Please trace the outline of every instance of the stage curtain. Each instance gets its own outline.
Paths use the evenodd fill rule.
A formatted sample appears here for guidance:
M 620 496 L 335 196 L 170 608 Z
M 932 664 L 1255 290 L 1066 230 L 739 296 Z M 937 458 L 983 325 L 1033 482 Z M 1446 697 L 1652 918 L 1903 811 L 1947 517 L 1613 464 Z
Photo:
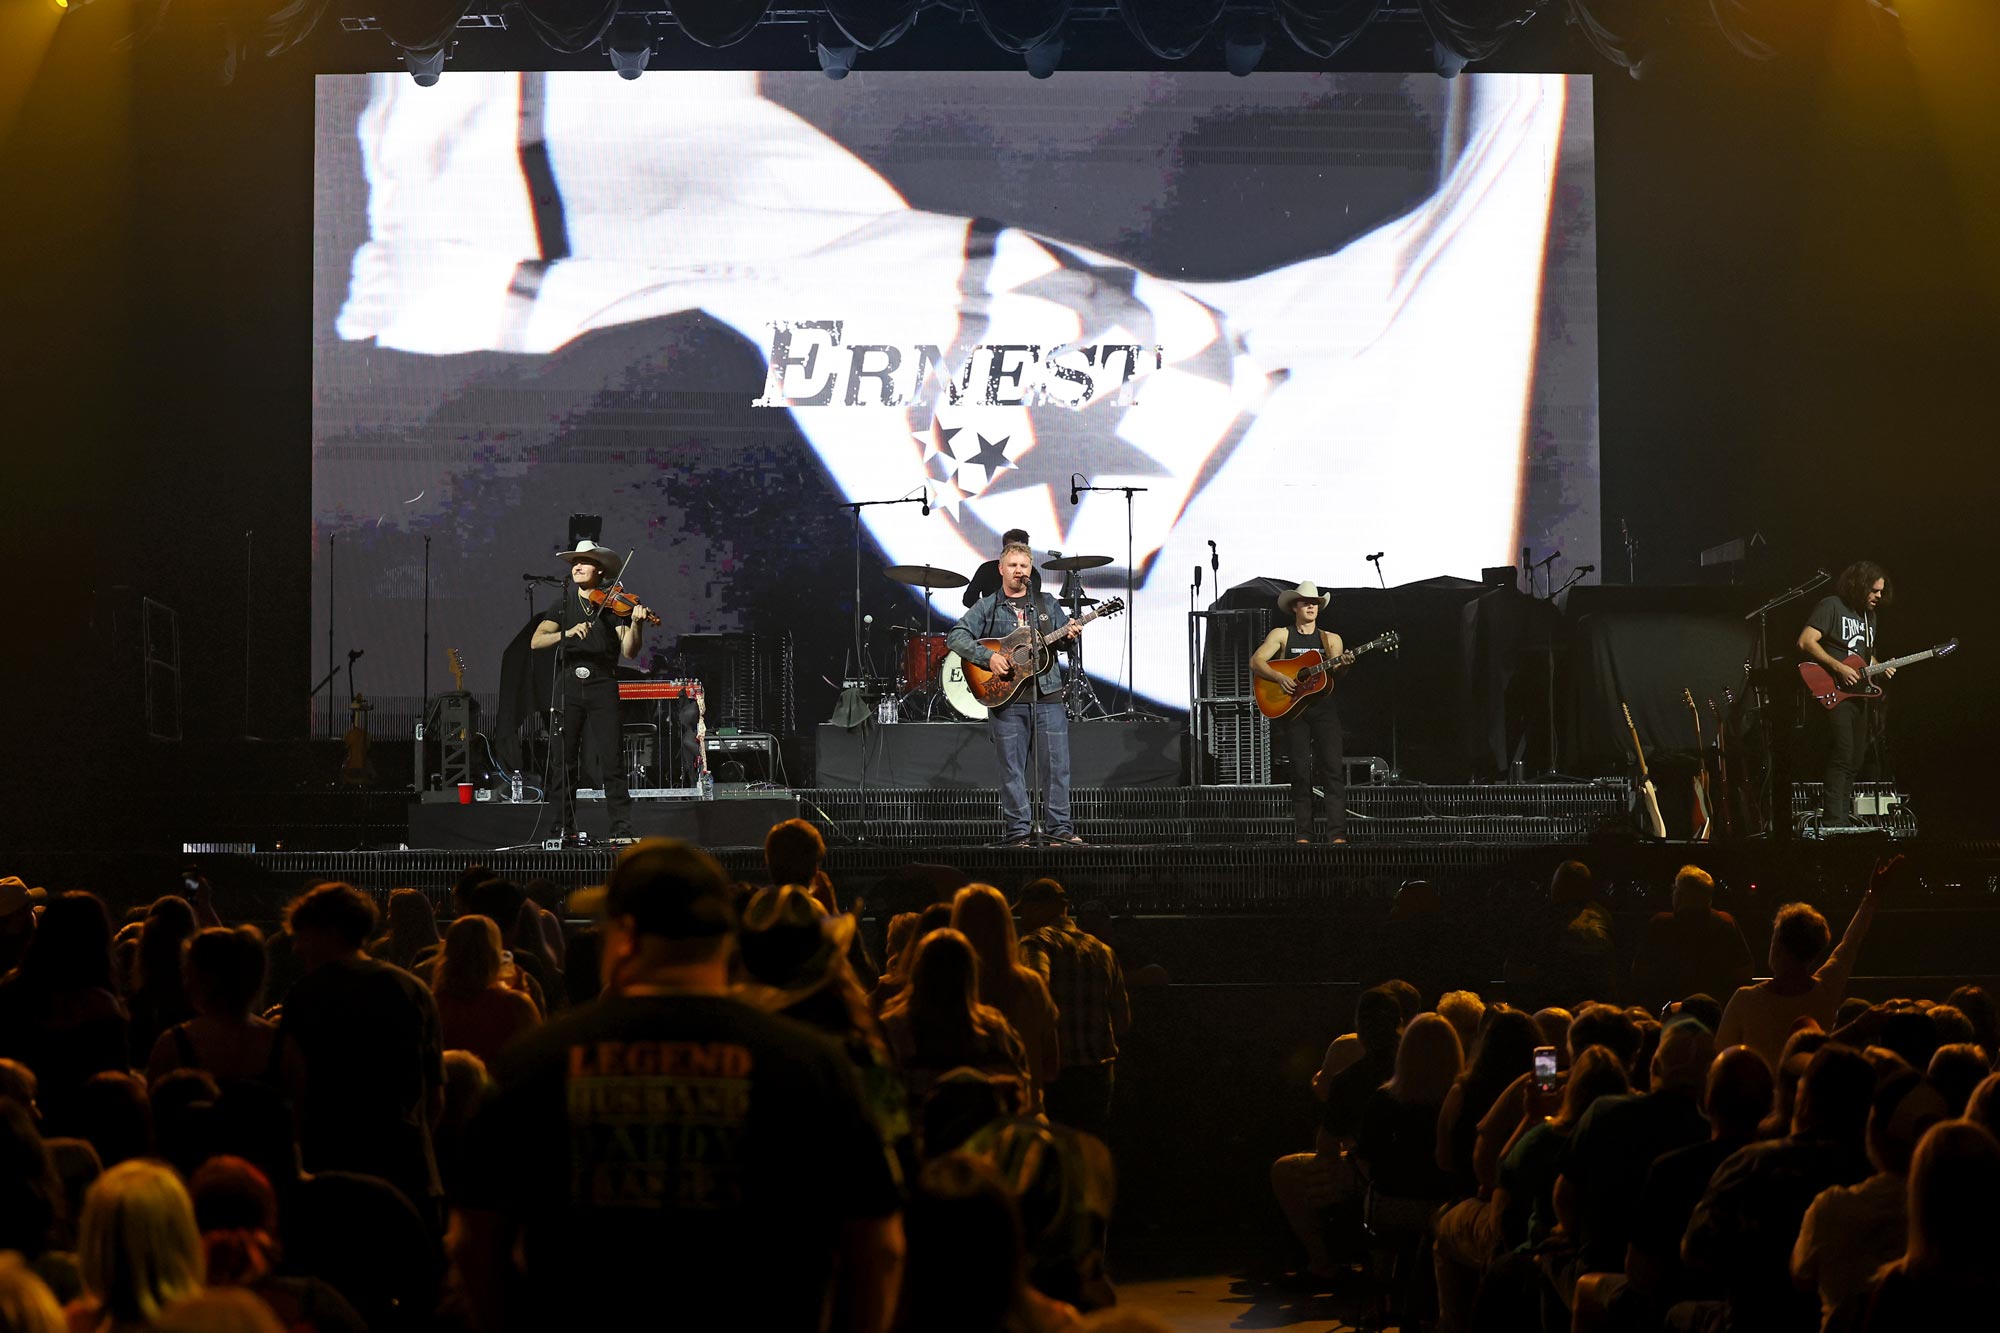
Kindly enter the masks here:
M 1060 31 L 1070 12 L 1072 0 L 973 0 L 973 8 L 983 29 L 995 44 L 1010 52 L 1024 52 L 1042 43 Z
M 827 0 L 826 11 L 836 27 L 862 50 L 877 50 L 900 39 L 916 23 L 921 0 Z
M 1419 10 L 1438 43 L 1469 61 L 1483 60 L 1492 56 L 1509 40 L 1532 10 L 1523 0 L 1419 0 Z
M 742 40 L 759 24 L 769 6 L 769 0 L 672 0 L 670 8 L 685 33 L 694 41 L 709 47 L 726 47 Z
M 518 0 L 528 26 L 549 48 L 566 53 L 577 53 L 590 49 L 601 41 L 619 10 L 619 0 Z
M 1334 56 L 1351 44 L 1366 28 L 1385 0 L 1277 0 L 1276 9 L 1280 26 L 1298 47 L 1314 57 L 1324 59 Z
M 381 7 L 380 20 L 382 31 L 399 48 L 411 51 L 433 51 L 449 42 L 460 18 L 471 9 L 471 0 L 398 0 Z
M 1222 13 L 1224 0 L 1119 0 L 1119 9 L 1127 26 L 1146 48 L 1158 58 L 1178 61 L 1186 58 L 1204 41 Z

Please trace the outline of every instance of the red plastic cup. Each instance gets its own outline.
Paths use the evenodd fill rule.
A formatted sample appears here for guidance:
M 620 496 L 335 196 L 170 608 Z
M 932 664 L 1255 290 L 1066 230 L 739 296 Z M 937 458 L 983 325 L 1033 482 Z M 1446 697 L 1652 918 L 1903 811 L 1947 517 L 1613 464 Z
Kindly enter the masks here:
M 458 797 L 460 805 L 471 805 L 474 801 L 474 788 L 472 783 L 459 783 L 458 788 Z

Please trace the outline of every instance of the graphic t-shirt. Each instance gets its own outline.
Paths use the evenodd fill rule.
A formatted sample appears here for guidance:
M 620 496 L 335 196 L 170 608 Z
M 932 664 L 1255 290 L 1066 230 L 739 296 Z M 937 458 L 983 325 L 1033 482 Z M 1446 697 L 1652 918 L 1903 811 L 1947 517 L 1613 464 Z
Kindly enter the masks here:
M 467 1205 L 503 1212 L 521 1223 L 531 1312 L 523 1327 L 617 1327 L 643 1313 L 650 1328 L 810 1329 L 820 1328 L 837 1230 L 846 1219 L 885 1217 L 900 1206 L 881 1139 L 868 1116 L 853 1070 L 836 1045 L 799 1024 L 725 997 L 611 995 L 557 1019 L 510 1045 L 498 1068 L 500 1091 L 471 1127 Z
M 1819 631 L 1823 648 L 1836 658 L 1857 654 L 1867 660 L 1874 646 L 1874 626 L 1866 615 L 1853 609 L 1838 595 L 1823 598 L 1814 609 L 1806 625 Z

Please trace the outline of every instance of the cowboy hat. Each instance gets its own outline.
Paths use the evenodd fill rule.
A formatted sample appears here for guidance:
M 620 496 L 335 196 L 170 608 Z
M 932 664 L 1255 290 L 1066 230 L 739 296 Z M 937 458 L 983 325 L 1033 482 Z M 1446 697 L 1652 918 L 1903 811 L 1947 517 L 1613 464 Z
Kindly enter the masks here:
M 19 911 L 43 904 L 47 901 L 47 892 L 41 888 L 28 886 L 20 877 L 11 875 L 0 879 L 0 918 L 8 917 Z
M 594 541 L 585 540 L 578 543 L 575 549 L 559 553 L 559 557 L 572 565 L 580 560 L 589 560 L 600 566 L 606 578 L 615 578 L 622 567 L 623 560 L 619 553 Z
M 1280 613 L 1288 613 L 1298 601 L 1317 601 L 1323 608 L 1328 600 L 1328 596 L 1322 593 L 1313 581 L 1304 581 L 1295 589 L 1281 592 L 1277 599 L 1277 607 Z
M 773 1012 L 786 1009 L 820 990 L 831 978 L 839 959 L 845 955 L 855 934 L 856 922 L 852 914 L 832 915 L 805 889 L 796 885 L 760 889 L 744 908 L 739 933 L 739 956 L 749 980 L 742 992 L 754 1003 Z

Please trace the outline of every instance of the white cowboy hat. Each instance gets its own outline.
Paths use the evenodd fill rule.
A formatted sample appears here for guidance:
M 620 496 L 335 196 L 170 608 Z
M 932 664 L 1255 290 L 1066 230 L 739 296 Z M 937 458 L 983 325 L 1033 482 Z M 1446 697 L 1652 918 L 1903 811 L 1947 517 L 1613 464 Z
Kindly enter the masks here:
M 572 565 L 580 560 L 589 560 L 599 565 L 607 578 L 615 578 L 622 567 L 622 557 L 612 549 L 590 540 L 586 540 L 579 543 L 576 549 L 559 553 L 559 557 Z
M 1313 581 L 1304 581 L 1295 589 L 1281 592 L 1277 599 L 1277 607 L 1280 613 L 1289 612 L 1298 601 L 1315 601 L 1324 607 L 1329 597 L 1321 592 Z

